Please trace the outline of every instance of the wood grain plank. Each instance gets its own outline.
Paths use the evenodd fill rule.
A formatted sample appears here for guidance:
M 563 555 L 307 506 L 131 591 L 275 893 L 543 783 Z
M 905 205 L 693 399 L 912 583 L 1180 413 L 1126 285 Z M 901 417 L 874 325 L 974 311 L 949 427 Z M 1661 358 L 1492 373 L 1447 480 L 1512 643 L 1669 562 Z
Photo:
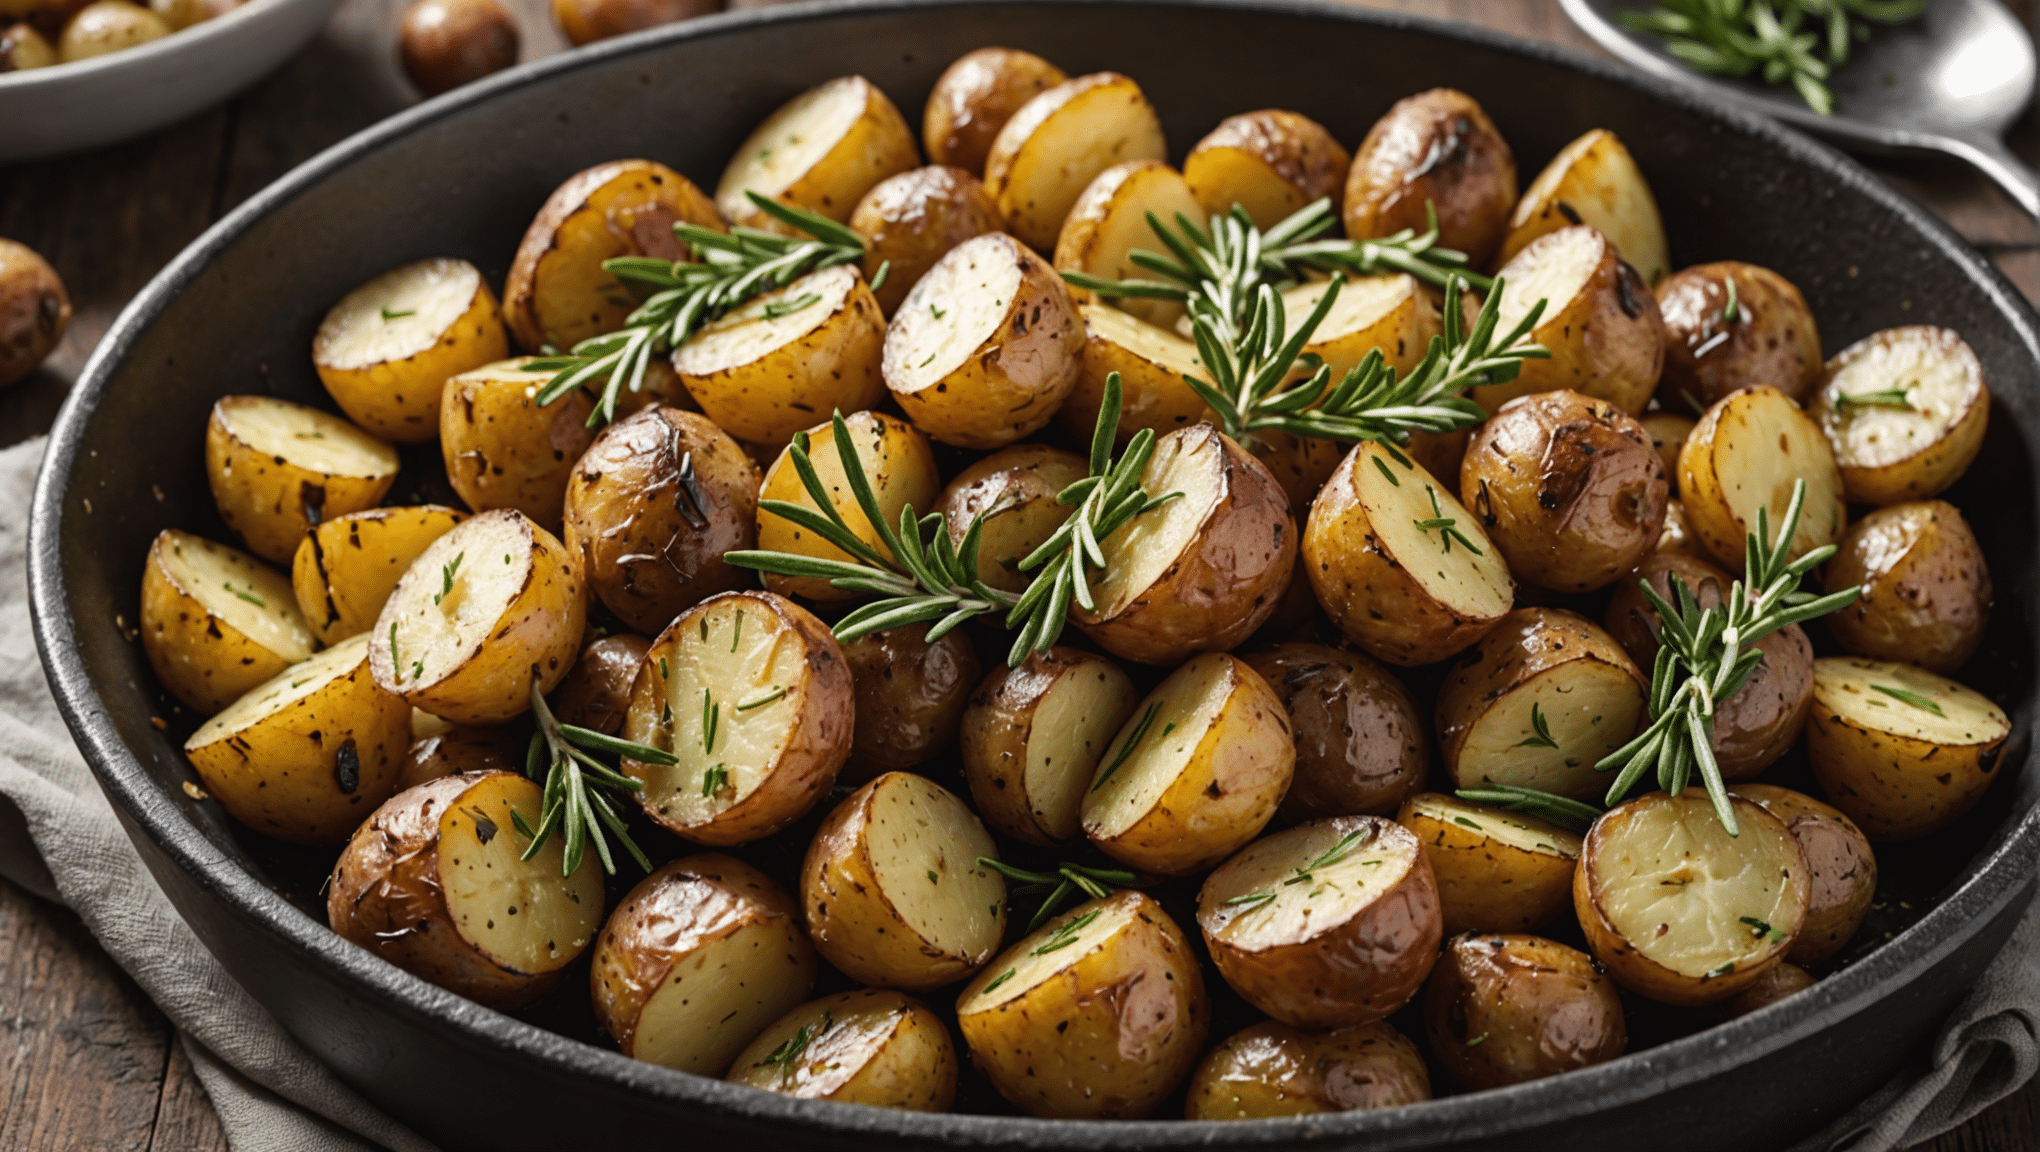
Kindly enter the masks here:
M 219 1119 L 195 1073 L 181 1036 L 173 1034 L 160 1093 L 149 1152 L 226 1152 L 228 1146 Z

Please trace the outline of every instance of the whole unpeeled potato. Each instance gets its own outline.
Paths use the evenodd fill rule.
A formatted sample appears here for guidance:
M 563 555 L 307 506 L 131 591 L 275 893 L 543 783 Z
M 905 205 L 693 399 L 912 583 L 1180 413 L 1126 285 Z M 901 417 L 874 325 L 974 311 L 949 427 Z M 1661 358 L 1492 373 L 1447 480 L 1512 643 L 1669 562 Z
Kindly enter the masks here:
M 22 380 L 42 362 L 57 345 L 71 319 L 72 308 L 62 282 L 50 265 L 36 252 L 17 242 L 0 238 L 0 387 Z

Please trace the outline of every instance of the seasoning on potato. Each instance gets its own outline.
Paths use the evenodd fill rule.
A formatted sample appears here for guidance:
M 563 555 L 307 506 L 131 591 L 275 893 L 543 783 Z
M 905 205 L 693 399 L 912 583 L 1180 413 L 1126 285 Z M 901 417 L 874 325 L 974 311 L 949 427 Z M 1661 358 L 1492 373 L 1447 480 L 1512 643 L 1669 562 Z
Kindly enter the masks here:
M 1830 657 L 1814 661 L 1812 713 L 1807 726 L 1806 754 L 1826 797 L 1874 841 L 1912 840 L 1942 828 L 1975 806 L 1992 783 L 2011 724 L 2005 712 L 1980 692 L 1910 665 L 1852 657 Z
M 1654 194 L 1630 153 L 1613 132 L 1594 128 L 1566 146 L 1526 188 L 1510 216 L 1508 232 L 1495 262 L 1503 265 L 1544 235 L 1572 226 L 1587 225 L 1601 233 L 1642 277 L 1646 289 L 1672 270 L 1665 233 Z
M 1591 227 L 1577 225 L 1546 233 L 1518 252 L 1496 274 L 1508 282 L 1500 304 L 1499 331 L 1511 331 L 1541 300 L 1545 306 L 1528 340 L 1549 350 L 1549 358 L 1527 360 L 1514 381 L 1474 388 L 1473 397 L 1490 415 L 1514 397 L 1564 388 L 1607 401 L 1632 416 L 1642 413 L 1660 379 L 1666 336 L 1658 304 L 1645 279 L 1610 239 Z
M 1870 843 L 1859 828 L 1841 811 L 1801 793 L 1771 784 L 1738 784 L 1730 792 L 1751 799 L 1786 823 L 1804 853 L 1809 873 L 1809 905 L 1805 924 L 1787 958 L 1794 963 L 1813 967 L 1847 946 L 1867 915 L 1876 893 L 1878 868 Z
M 1149 274 L 1129 257 L 1134 250 L 1153 250 L 1158 243 L 1148 215 L 1173 223 L 1179 213 L 1201 228 L 1207 223 L 1207 213 L 1182 173 L 1157 159 L 1134 159 L 1105 168 L 1086 185 L 1064 219 L 1054 245 L 1053 264 L 1060 271 L 1073 271 L 1109 279 L 1143 278 Z M 1172 325 L 1185 311 L 1176 300 L 1129 298 L 1113 299 L 1112 306 L 1132 316 L 1159 325 Z M 1080 303 L 1093 303 L 1098 298 L 1089 290 L 1072 284 L 1071 296 Z
M 721 11 L 725 6 L 723 0 L 552 0 L 551 11 L 562 32 L 573 45 L 579 45 Z
M 563 502 L 576 463 L 595 438 L 586 423 L 594 408 L 594 398 L 579 388 L 541 407 L 535 394 L 556 374 L 528 369 L 530 357 L 499 361 L 449 378 L 441 394 L 439 428 L 441 454 L 449 483 L 464 502 L 477 511 L 515 509 L 550 531 L 562 526 Z
M 1165 159 L 1166 147 L 1159 115 L 1133 80 L 1116 72 L 1099 72 L 1070 79 L 1039 93 L 1018 109 L 999 130 L 986 156 L 984 180 L 1012 234 L 1038 251 L 1053 250 L 1067 215 L 1091 180 L 1111 165 L 1137 159 Z
M 1417 1046 L 1384 1021 L 1323 1033 L 1302 1031 L 1276 1021 L 1264 1021 L 1229 1037 L 1207 1054 L 1193 1075 L 1186 1104 L 1186 1120 L 1239 1120 L 1388 1108 L 1432 1099 L 1429 1074 Z
M 981 515 L 978 577 L 991 587 L 1014 593 L 1024 592 L 1029 576 L 1019 571 L 1019 564 L 1049 539 L 1076 510 L 1074 505 L 1058 503 L 1057 495 L 1089 474 L 1087 461 L 1074 453 L 1041 444 L 1019 444 L 994 452 L 957 474 L 944 490 L 935 510 L 943 515 L 952 544 L 960 548 L 973 522 Z
M 387 271 L 348 293 L 327 313 L 313 340 L 313 363 L 329 393 L 353 421 L 372 434 L 396 443 L 426 443 L 440 435 L 441 391 L 449 378 L 508 357 L 508 337 L 496 298 L 474 265 L 455 259 L 435 257 Z M 494 0 L 459 0 L 495 9 Z M 420 7 L 439 6 L 443 0 L 423 0 Z
M 399 463 L 395 449 L 346 421 L 317 409 L 266 396 L 227 396 L 215 403 L 206 429 L 205 452 L 208 479 L 220 516 L 254 553 L 275 564 L 292 561 L 306 532 L 326 519 L 376 507 L 393 484 Z
M 1404 802 L 1396 819 L 1419 838 L 1437 884 L 1444 931 L 1451 936 L 1469 932 L 1535 932 L 1571 907 L 1573 874 L 1581 851 L 1581 837 L 1540 819 L 1469 802 L 1438 793 L 1421 793 Z
M 22 380 L 46 359 L 61 339 L 72 316 L 72 307 L 61 279 L 41 256 L 24 245 L 0 237 L 0 388 Z M 40 66 L 17 61 L 35 59 L 32 37 L 41 40 L 30 26 L 21 24 L 0 34 L 0 61 L 16 60 L 15 67 Z
M 291 581 L 297 605 L 319 642 L 329 644 L 371 630 L 404 573 L 430 544 L 466 518 L 463 513 L 436 504 L 412 507 L 382 508 L 326 519 L 306 534 L 292 561 Z
M 396 776 L 393 792 L 403 792 L 431 780 L 457 774 L 496 771 L 522 772 L 529 743 L 502 729 L 449 726 L 446 731 L 422 737 L 413 732 L 413 739 Z
M 1513 153 L 1481 106 L 1464 92 L 1440 87 L 1400 100 L 1371 128 L 1353 158 L 1344 188 L 1343 215 L 1347 235 L 1359 238 L 1385 237 L 1408 228 L 1420 234 L 1428 229 L 1435 210 L 1441 246 L 1464 252 L 1474 267 L 1487 267 L 1502 242 L 1517 202 L 1517 169 Z
M 1141 701 L 1126 674 L 1105 657 L 1058 645 L 1045 652 L 1030 653 L 1017 667 L 997 666 L 971 696 L 961 726 L 963 772 L 980 814 L 995 830 L 1025 842 L 1045 847 L 1068 843 L 1082 835 L 1081 808 L 1101 758 Z
M 877 412 L 859 411 L 845 417 L 844 423 L 880 511 L 894 525 L 905 507 L 933 511 L 942 487 L 940 477 L 927 436 L 903 420 Z M 851 488 L 830 424 L 807 429 L 809 458 L 838 513 L 856 536 L 882 556 L 890 554 L 877 529 L 864 514 Z M 759 549 L 845 561 L 853 557 L 814 533 L 761 507 L 758 517 L 757 544 Z M 804 486 L 790 451 L 782 451 L 767 469 L 758 495 L 761 505 L 766 501 L 784 501 L 822 512 Z M 819 603 L 853 600 L 860 594 L 841 590 L 820 579 L 766 575 L 765 587 L 777 593 Z
M 1692 418 L 1665 411 L 1650 411 L 1638 418 L 1661 461 L 1667 478 L 1674 486 L 1672 490 L 1676 493 L 1677 458 L 1685 440 L 1697 423 Z
M 520 42 L 517 27 L 509 12 L 493 0 L 420 0 L 406 11 L 400 25 L 399 52 L 407 75 L 423 95 L 435 95 L 469 83 L 516 64 Z
M 1990 397 L 1976 354 L 1958 334 L 1945 328 L 1917 326 L 1888 329 L 1860 340 L 1829 360 L 1808 410 L 1833 447 L 1848 500 L 1879 506 L 1938 495 L 1961 477 L 1980 450 L 1989 419 Z
M 1315 643 L 1293 642 L 1243 656 L 1246 662 L 1272 687 L 1288 713 L 1296 757 L 1293 780 L 1278 809 L 1278 817 L 1291 823 L 1351 814 L 1388 815 L 1422 787 L 1432 761 L 1427 725 L 1410 690 L 1384 667 L 1362 653 Z
M 1296 112 L 1275 108 L 1229 116 L 1194 146 L 1184 160 L 1184 175 L 1205 211 L 1213 215 L 1229 213 L 1236 204 L 1245 209 L 1257 228 L 1269 229 L 1316 200 L 1338 198 L 1346 184 L 1351 155 L 1324 126 Z
M 1983 551 L 1958 508 L 1937 500 L 1891 505 L 1874 510 L 1850 526 L 1837 545 L 1838 554 L 1825 565 L 1822 582 L 1827 593 L 1858 585 L 1864 592 L 1854 604 L 1825 618 L 1828 629 L 1845 650 L 1861 656 L 1912 663 L 1945 676 L 1959 670 L 1982 643 L 1990 616 L 1994 589 Z
M 1680 450 L 1678 489 L 1689 524 L 1717 561 L 1734 572 L 1742 569 L 1746 539 L 1759 528 L 1758 510 L 1766 509 L 1773 532 L 1781 526 L 1797 481 L 1806 482 L 1805 500 L 1789 552 L 1793 558 L 1837 540 L 1846 522 L 1844 483 L 1835 454 L 1819 424 L 1776 387 L 1763 386 L 1735 393 L 1707 410 Z
M 1807 403 L 1822 374 L 1821 343 L 1817 326 L 1800 290 L 1782 276 L 1766 268 L 1733 260 L 1688 267 L 1661 280 L 1655 288 L 1666 330 L 1666 352 L 1663 375 L 1656 390 L 1659 404 L 1669 411 L 1697 416 L 1730 394 L 1746 387 L 1774 385 L 1796 402 Z
M 931 163 L 953 166 L 981 176 L 992 144 L 1008 119 L 1036 95 L 1069 79 L 1063 71 L 1033 53 L 1002 47 L 986 47 L 967 53 L 949 65 L 936 81 L 929 94 L 922 121 L 922 140 Z
M 1477 1091 L 1537 1080 L 1616 1059 L 1628 1044 L 1623 1006 L 1613 982 L 1602 974 L 1590 956 L 1565 945 L 1531 935 L 1465 934 L 1449 939 L 1427 985 L 1424 1010 L 1431 1050 L 1450 1078 L 1464 1091 Z
M 1084 303 L 1077 308 L 1085 326 L 1085 345 L 1077 384 L 1058 412 L 1057 423 L 1070 434 L 1087 440 L 1096 424 L 1110 374 L 1119 373 L 1122 384 L 1122 407 L 1117 432 L 1122 441 L 1144 428 L 1161 433 L 1179 430 L 1213 417 L 1208 404 L 1182 379 L 1187 375 L 1206 376 L 1196 346 L 1187 338 L 1106 303 Z
M 927 638 L 930 626 L 921 623 L 872 632 L 840 645 L 852 675 L 857 703 L 850 758 L 844 768 L 847 783 L 860 783 L 884 773 L 911 768 L 937 757 L 955 745 L 969 699 L 982 674 L 975 649 L 964 629 L 953 630 L 931 642 Z
M 898 992 L 880 989 L 860 989 L 820 998 L 798 1007 L 767 1027 L 730 1065 L 727 1081 L 800 1098 L 932 1112 L 947 1112 L 957 1096 L 958 1064 L 955 1048 L 941 1019 L 924 1004 Z
M 141 598 L 140 629 L 145 652 L 159 682 L 177 701 L 209 717 L 313 653 L 317 640 L 299 612 L 289 580 L 243 552 L 170 528 L 157 535 L 145 561 Z
M 918 166 L 917 143 L 897 108 L 879 88 L 860 75 L 838 77 L 799 94 L 760 123 L 741 144 L 717 184 L 714 201 L 730 222 L 772 230 L 782 227 L 748 200 L 749 192 L 841 222 L 847 221 L 859 201 L 882 180 Z
M 881 269 L 886 269 L 885 280 L 873 293 L 887 317 L 895 314 L 909 291 L 947 252 L 966 240 L 1001 228 L 999 211 L 980 181 L 964 169 L 937 164 L 904 172 L 878 183 L 859 200 L 847 223 L 864 239 L 865 255 L 862 267 L 867 283 L 876 283 Z
M 569 724 L 610 735 L 618 734 L 624 723 L 635 682 L 652 643 L 648 638 L 628 632 L 586 638 L 572 668 L 554 689 L 550 706 L 561 724 Z

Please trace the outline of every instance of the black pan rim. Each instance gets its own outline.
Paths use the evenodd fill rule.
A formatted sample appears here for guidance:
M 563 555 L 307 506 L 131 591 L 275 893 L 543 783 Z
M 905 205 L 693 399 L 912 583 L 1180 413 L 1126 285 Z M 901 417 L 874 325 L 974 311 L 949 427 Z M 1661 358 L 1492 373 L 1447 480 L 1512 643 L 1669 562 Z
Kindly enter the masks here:
M 327 981 L 446 1032 L 467 1048 L 515 1055 L 604 1092 L 646 1096 L 822 1134 L 938 1141 L 960 1147 L 1052 1142 L 1069 1147 L 1254 1145 L 1299 1146 L 1371 1135 L 1397 1143 L 1520 1130 L 1575 1119 L 1704 1080 L 1812 1035 L 1873 1005 L 1890 990 L 1955 951 L 2024 891 L 2040 858 L 2040 805 L 2002 832 L 1979 867 L 1912 928 L 1801 996 L 1708 1031 L 1561 1077 L 1384 1111 L 1230 1123 L 1221 1129 L 1177 1121 L 1057 1121 L 972 1115 L 923 1114 L 796 1100 L 645 1064 L 486 1009 L 404 972 L 343 940 L 301 913 L 217 850 L 150 781 L 118 736 L 78 654 L 58 557 L 65 480 L 78 463 L 88 419 L 139 333 L 225 248 L 252 224 L 338 170 L 427 124 L 551 77 L 677 41 L 716 38 L 783 22 L 965 6 L 968 0 L 842 0 L 727 13 L 610 40 L 518 67 L 375 124 L 301 165 L 229 213 L 170 262 L 117 317 L 76 381 L 56 421 L 33 498 L 30 527 L 29 588 L 36 640 L 58 707 L 108 797 L 124 818 L 235 916 L 305 953 Z M 1357 10 L 1318 0 L 990 0 L 972 7 L 1192 7 L 1347 22 L 1481 47 L 1593 77 L 1711 120 L 1738 136 L 1757 138 L 1890 212 L 1985 292 L 2040 366 L 2040 319 L 2007 280 L 1943 223 L 1836 151 L 1791 129 L 1691 92 L 1653 87 L 1648 77 L 1568 49 L 1413 16 Z

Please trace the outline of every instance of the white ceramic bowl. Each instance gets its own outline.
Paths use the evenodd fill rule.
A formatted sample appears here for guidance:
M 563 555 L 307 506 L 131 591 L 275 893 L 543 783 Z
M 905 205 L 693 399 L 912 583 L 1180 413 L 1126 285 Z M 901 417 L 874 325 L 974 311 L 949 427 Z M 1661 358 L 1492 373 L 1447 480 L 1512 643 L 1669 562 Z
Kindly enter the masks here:
M 0 162 L 25 160 L 112 143 L 154 130 L 218 103 L 258 80 L 301 49 L 317 32 L 341 0 L 252 0 L 216 18 L 132 49 L 72 63 L 0 75 Z

